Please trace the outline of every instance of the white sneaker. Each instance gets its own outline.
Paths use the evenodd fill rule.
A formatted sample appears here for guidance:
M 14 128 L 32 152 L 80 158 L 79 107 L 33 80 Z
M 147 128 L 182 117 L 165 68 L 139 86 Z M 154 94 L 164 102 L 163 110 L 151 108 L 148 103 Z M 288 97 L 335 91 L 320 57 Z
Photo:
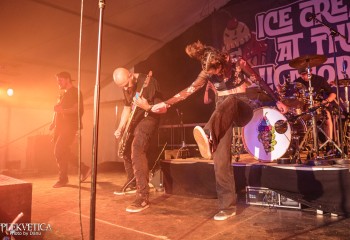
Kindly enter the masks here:
M 211 159 L 212 157 L 212 155 L 209 140 L 203 129 L 199 126 L 196 126 L 193 131 L 194 138 L 197 143 L 199 150 L 203 158 L 207 159 Z
M 217 220 L 222 221 L 227 219 L 231 217 L 236 215 L 236 210 L 234 209 L 232 210 L 222 210 L 217 213 L 214 217 L 214 220 Z

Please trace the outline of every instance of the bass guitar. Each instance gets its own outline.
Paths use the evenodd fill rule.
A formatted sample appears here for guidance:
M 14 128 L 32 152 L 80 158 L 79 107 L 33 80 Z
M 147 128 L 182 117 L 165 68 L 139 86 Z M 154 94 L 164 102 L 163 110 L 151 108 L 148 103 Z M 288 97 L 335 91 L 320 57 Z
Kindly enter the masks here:
M 133 126 L 134 116 L 137 109 L 137 106 L 133 104 L 132 110 L 129 116 L 128 120 L 126 124 L 122 135 L 119 142 L 118 149 L 118 157 L 123 158 L 126 148 L 126 147 L 129 142 L 131 134 L 131 130 Z M 152 76 L 152 71 L 149 71 L 149 72 L 143 84 L 139 94 L 139 97 L 141 97 L 143 93 L 144 88 L 147 87 Z

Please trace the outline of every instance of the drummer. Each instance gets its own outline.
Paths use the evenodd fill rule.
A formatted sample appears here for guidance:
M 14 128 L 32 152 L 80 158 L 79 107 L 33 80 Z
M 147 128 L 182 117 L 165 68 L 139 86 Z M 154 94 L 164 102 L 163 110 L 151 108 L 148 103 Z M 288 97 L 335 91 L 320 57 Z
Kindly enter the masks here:
M 329 102 L 330 103 L 334 101 L 336 97 L 336 93 L 335 92 L 325 78 L 321 76 L 313 74 L 311 74 L 311 81 L 311 85 L 313 88 L 313 92 L 317 95 L 315 96 L 320 96 L 322 100 L 320 102 L 322 105 L 329 106 Z M 324 126 L 324 130 L 327 135 L 330 139 L 333 139 L 333 124 L 330 112 L 327 108 L 326 110 L 326 118 Z M 294 81 L 297 82 L 302 83 L 308 90 L 309 84 L 309 80 L 307 70 L 309 69 L 305 68 L 301 68 L 297 70 L 300 75 L 301 76 Z M 310 68 L 310 73 L 311 73 L 311 69 Z

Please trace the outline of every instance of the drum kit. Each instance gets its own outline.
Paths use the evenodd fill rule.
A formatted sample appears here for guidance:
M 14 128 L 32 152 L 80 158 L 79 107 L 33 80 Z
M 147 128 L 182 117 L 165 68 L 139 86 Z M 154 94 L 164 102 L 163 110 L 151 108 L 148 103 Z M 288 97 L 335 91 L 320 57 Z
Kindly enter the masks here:
M 341 141 L 348 137 L 344 134 L 344 138 L 338 136 L 337 143 L 327 136 L 323 129 L 326 118 L 326 104 L 320 103 L 323 99 L 315 94 L 313 86 L 311 84 L 311 68 L 321 65 L 326 61 L 326 57 L 322 55 L 305 55 L 292 60 L 289 63 L 290 67 L 297 69 L 306 69 L 309 86 L 307 87 L 300 83 L 287 81 L 279 90 L 278 93 L 282 102 L 289 107 L 288 113 L 284 115 L 274 107 L 261 107 L 254 110 L 253 117 L 249 123 L 242 128 L 241 135 L 243 144 L 246 151 L 256 159 L 262 162 L 293 163 L 307 163 L 312 162 L 313 165 L 320 165 L 324 163 L 323 159 L 330 159 L 339 156 L 344 149 L 339 146 Z M 344 87 L 345 93 L 345 108 L 342 108 L 342 117 L 345 115 L 344 133 L 348 132 L 347 126 L 348 124 L 347 116 L 349 111 L 348 88 L 350 85 L 350 79 L 343 79 L 338 81 L 338 84 Z M 334 126 L 334 130 L 339 133 L 339 125 L 337 119 L 336 108 L 334 108 Z M 322 158 L 320 155 L 320 150 L 324 150 Z M 334 151 L 326 151 L 325 148 L 330 148 Z M 322 139 L 325 142 L 321 143 Z M 305 156 L 305 161 L 302 157 Z

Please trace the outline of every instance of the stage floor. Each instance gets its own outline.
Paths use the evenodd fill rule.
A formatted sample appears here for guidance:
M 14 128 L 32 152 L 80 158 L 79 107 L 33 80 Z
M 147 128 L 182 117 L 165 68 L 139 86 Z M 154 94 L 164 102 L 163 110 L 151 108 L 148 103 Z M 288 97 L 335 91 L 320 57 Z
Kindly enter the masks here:
M 95 239 L 130 239 L 134 240 L 157 239 L 170 239 L 174 240 L 187 239 L 215 239 L 219 240 L 228 239 L 343 239 L 349 239 L 350 233 L 350 219 L 340 216 L 333 216 L 329 214 L 319 215 L 312 209 L 291 209 L 256 206 L 246 204 L 244 191 L 239 193 L 238 211 L 236 216 L 224 221 L 214 221 L 213 216 L 217 212 L 216 199 L 208 199 L 168 194 L 153 190 L 150 196 L 150 207 L 142 212 L 132 214 L 125 211 L 126 206 L 133 201 L 135 195 L 123 196 L 113 196 L 113 191 L 121 186 L 125 179 L 125 175 L 121 167 L 108 167 L 109 171 L 100 170 L 97 176 L 97 186 L 95 230 Z M 63 188 L 55 189 L 51 187 L 57 179 L 55 175 L 46 176 L 17 177 L 33 184 L 32 215 L 32 223 L 43 223 L 50 224 L 52 230 L 41 236 L 32 237 L 32 239 L 81 239 L 79 220 L 79 195 L 77 177 L 70 175 L 70 185 Z M 89 239 L 90 213 L 90 189 L 91 183 L 83 183 L 81 191 L 81 215 L 84 239 Z M 254 164 L 256 161 L 248 157 L 240 160 L 237 164 L 250 163 Z

